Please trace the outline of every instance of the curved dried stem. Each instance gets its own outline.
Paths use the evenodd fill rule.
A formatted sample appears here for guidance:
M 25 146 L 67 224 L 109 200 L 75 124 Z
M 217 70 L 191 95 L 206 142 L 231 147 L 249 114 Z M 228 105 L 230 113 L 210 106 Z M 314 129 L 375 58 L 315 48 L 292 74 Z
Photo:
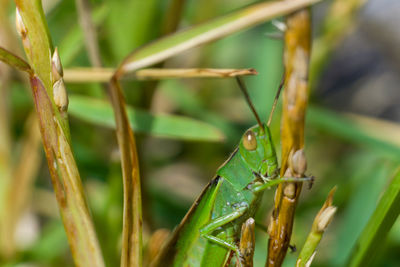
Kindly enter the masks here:
M 282 157 L 281 176 L 300 177 L 304 176 L 306 163 L 304 157 L 302 166 L 294 166 L 298 160 L 292 158 L 296 155 L 302 155 L 298 151 L 303 151 L 304 143 L 304 130 L 305 114 L 308 96 L 308 70 L 310 51 L 310 13 L 307 9 L 296 12 L 287 18 L 287 30 L 285 34 L 285 48 L 284 52 L 285 78 L 283 100 L 283 113 L 281 133 L 282 145 Z M 288 248 L 292 231 L 295 208 L 301 191 L 301 183 L 285 183 L 279 185 L 276 191 L 274 209 L 271 220 L 269 230 L 270 237 L 269 242 L 267 266 L 281 266 Z
M 121 266 L 127 266 L 142 267 L 142 207 L 139 166 L 135 138 L 133 132 L 130 126 L 126 110 L 126 106 L 122 91 L 119 84 L 117 76 L 113 76 L 110 83 L 109 90 L 112 105 L 114 110 L 117 132 L 117 137 L 121 155 L 123 179 L 124 202 L 123 205 L 123 226 L 122 241 Z

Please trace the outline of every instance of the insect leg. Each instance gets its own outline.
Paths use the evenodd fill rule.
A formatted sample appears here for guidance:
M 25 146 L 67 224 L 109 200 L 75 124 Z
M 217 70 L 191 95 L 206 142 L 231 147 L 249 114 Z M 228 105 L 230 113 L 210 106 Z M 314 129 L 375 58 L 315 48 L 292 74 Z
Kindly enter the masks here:
M 311 177 L 305 177 L 301 178 L 291 177 L 281 177 L 283 178 L 278 178 L 270 180 L 261 185 L 257 185 L 251 189 L 255 192 L 259 192 L 269 188 L 275 185 L 279 184 L 283 182 L 302 182 L 311 181 L 314 179 Z
M 215 236 L 211 235 L 212 232 L 218 228 L 236 219 L 245 213 L 245 211 L 249 208 L 245 207 L 240 207 L 239 209 L 233 212 L 223 216 L 217 218 L 211 221 L 206 225 L 200 229 L 200 235 L 209 240 L 226 248 L 230 249 L 234 251 L 238 254 L 240 255 L 239 248 L 238 250 L 237 246 Z

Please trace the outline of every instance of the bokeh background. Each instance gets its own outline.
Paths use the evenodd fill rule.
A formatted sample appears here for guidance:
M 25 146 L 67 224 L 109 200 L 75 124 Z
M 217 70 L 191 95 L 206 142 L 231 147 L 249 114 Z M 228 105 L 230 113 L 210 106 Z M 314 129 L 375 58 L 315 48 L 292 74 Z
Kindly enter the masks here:
M 304 188 L 297 211 L 295 225 L 291 242 L 300 249 L 311 227 L 312 222 L 331 188 L 337 186 L 334 202 L 338 210 L 319 247 L 313 266 L 344 266 L 358 237 L 375 208 L 381 194 L 400 162 L 400 93 L 399 89 L 400 43 L 400 3 L 396 0 L 342 1 L 327 1 L 313 7 L 313 37 L 314 43 L 310 103 L 307 115 L 306 136 L 306 153 L 308 160 L 308 173 L 316 177 L 312 190 Z M 137 139 L 142 178 L 145 242 L 155 230 L 162 228 L 174 229 L 202 189 L 214 176 L 217 169 L 230 155 L 246 129 L 256 122 L 233 79 L 172 79 L 156 82 L 124 81 L 123 86 L 128 105 L 160 114 L 176 114 L 202 121 L 216 128 L 224 135 L 224 139 L 217 141 L 182 140 L 137 133 Z M 23 146 L 33 106 L 31 94 L 23 76 L 1 65 L 0 79 L 5 81 L 1 89 L 4 96 L 3 115 L 7 114 L 2 132 L 8 131 L 9 166 L 16 166 L 21 172 L 29 162 L 34 165 L 30 170 L 33 180 L 28 192 L 17 192 L 26 195 L 27 204 L 18 224 L 15 235 L 18 252 L 10 259 L 0 261 L 4 266 L 73 266 L 72 260 L 53 194 L 47 164 L 38 137 L 31 140 L 30 154 L 22 156 Z M 108 266 L 118 266 L 122 221 L 122 181 L 117 143 L 113 129 L 83 118 L 84 109 L 70 115 L 72 143 L 104 255 Z M 282 62 L 283 42 L 279 37 L 281 33 L 269 22 L 208 45 L 187 51 L 165 62 L 163 67 L 186 68 L 200 67 L 225 68 L 255 68 L 259 75 L 245 78 L 252 99 L 263 121 L 267 119 L 283 70 Z M 117 67 L 125 56 L 136 48 L 162 36 L 165 29 L 169 1 L 153 0 L 92 0 L 91 5 L 99 39 L 101 57 L 105 67 Z M 43 0 L 43 4 L 53 42 L 58 47 L 64 68 L 90 66 L 74 1 Z M 186 0 L 179 22 L 180 30 L 260 1 L 240 0 Z M 386 243 L 378 244 L 379 255 L 370 266 L 400 266 L 400 224 L 396 223 L 389 234 Z M 3 0 L 0 7 L 6 15 L 0 27 L 0 44 L 23 56 L 22 47 L 16 35 L 14 23 L 15 7 L 13 2 Z M 108 99 L 101 84 L 88 84 L 66 83 L 70 96 L 83 96 Z M 257 229 L 257 249 L 254 266 L 264 266 L 267 248 L 267 234 Z M 274 190 L 269 190 L 265 195 L 257 220 L 267 226 Z M 280 106 L 279 104 L 272 123 L 273 139 L 279 155 L 280 147 Z M 284 266 L 293 266 L 298 253 L 288 253 Z M 341 2 L 336 10 L 331 9 L 335 2 Z M 344 12 L 353 4 L 352 12 Z

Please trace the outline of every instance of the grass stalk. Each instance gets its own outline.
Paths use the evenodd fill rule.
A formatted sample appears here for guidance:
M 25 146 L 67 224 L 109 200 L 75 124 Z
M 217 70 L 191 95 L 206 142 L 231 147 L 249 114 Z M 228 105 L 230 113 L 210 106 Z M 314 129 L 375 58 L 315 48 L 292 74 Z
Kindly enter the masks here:
M 21 37 L 25 52 L 33 72 L 30 76 L 30 81 L 44 147 L 54 189 L 74 261 L 77 266 L 104 266 L 102 255 L 85 197 L 82 184 L 70 144 L 70 137 L 67 112 L 68 100 L 62 77 L 62 66 L 57 52 L 53 49 L 40 0 L 16 0 L 17 12 L 16 17 L 17 29 Z
M 287 18 L 287 29 L 285 33 L 284 63 L 285 69 L 285 74 L 283 100 L 283 110 L 281 132 L 282 151 L 281 170 L 280 175 L 287 177 L 304 177 L 304 173 L 306 169 L 306 160 L 304 154 L 304 131 L 305 115 L 308 99 L 308 69 L 310 52 L 311 34 L 310 10 L 304 9 L 294 13 Z M 269 232 L 270 236 L 269 240 L 267 266 L 281 266 L 289 246 L 292 230 L 295 210 L 302 187 L 300 183 L 284 183 L 279 185 L 276 191 L 274 209 L 270 223 Z
M 110 87 L 109 92 L 116 122 L 117 138 L 121 155 L 123 179 L 123 191 L 124 195 L 123 202 L 123 226 L 122 241 L 121 266 L 126 267 L 131 266 L 138 267 L 142 267 L 142 207 L 141 196 L 140 175 L 135 138 L 132 130 L 130 126 L 126 110 L 126 106 L 122 91 L 119 84 L 117 77 L 114 75 L 110 82 Z
M 154 80 L 178 78 L 223 78 L 239 76 L 256 75 L 257 71 L 253 69 L 224 69 L 202 68 L 174 69 L 148 68 L 150 69 L 141 69 L 128 76 L 124 77 L 124 79 L 149 80 Z M 68 83 L 107 82 L 108 82 L 112 76 L 115 70 L 111 68 L 73 68 L 64 70 L 64 80 Z

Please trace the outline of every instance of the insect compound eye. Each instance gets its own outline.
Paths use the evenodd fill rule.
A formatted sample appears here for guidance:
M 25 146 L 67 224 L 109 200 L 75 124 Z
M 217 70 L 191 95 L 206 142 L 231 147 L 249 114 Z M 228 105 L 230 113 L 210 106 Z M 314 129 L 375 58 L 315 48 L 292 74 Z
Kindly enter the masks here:
M 244 134 L 243 139 L 243 145 L 247 150 L 251 151 L 256 149 L 257 147 L 257 142 L 256 137 L 254 132 L 250 130 L 249 130 Z

